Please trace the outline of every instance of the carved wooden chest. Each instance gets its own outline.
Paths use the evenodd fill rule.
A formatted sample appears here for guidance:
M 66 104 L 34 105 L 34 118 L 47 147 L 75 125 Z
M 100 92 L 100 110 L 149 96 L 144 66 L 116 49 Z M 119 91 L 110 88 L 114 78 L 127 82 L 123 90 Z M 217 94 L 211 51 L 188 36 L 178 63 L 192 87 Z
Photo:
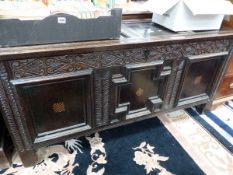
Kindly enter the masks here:
M 0 48 L 0 101 L 5 120 L 14 142 L 25 166 L 30 166 L 37 161 L 36 148 L 63 141 L 70 138 L 88 134 L 105 129 L 156 116 L 157 114 L 192 106 L 202 105 L 206 107 L 211 101 L 231 55 L 233 31 L 221 31 L 219 32 L 209 32 L 193 34 L 161 36 L 144 39 L 123 39 L 115 41 L 106 41 L 48 45 L 5 48 Z

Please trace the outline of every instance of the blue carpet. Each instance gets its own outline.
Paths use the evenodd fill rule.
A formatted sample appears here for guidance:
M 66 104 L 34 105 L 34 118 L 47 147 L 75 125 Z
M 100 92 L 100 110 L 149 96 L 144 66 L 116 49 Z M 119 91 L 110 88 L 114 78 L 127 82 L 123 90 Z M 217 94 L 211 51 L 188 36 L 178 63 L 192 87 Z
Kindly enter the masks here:
M 43 161 L 32 169 L 30 175 L 34 175 L 36 170 L 37 173 L 41 171 L 41 167 L 52 166 L 56 165 L 59 169 L 46 170 L 48 175 L 51 170 L 51 174 L 66 175 L 144 175 L 148 174 L 151 175 L 164 174 L 168 175 L 172 174 L 181 175 L 200 175 L 205 174 L 179 144 L 176 140 L 163 125 L 158 118 L 154 118 L 143 121 L 94 134 L 94 135 L 77 139 L 73 139 L 60 145 L 59 149 L 64 148 L 67 150 L 70 155 L 74 155 L 74 159 L 62 163 L 61 159 L 61 155 L 55 152 L 50 154 L 47 161 Z M 25 171 L 20 169 L 22 165 L 13 165 L 17 168 L 11 168 L 11 170 L 3 170 L 0 174 L 8 173 L 12 172 L 16 175 L 20 171 Z
M 217 124 L 229 134 L 233 137 L 233 129 L 225 123 L 223 122 L 225 121 L 223 121 L 217 116 L 213 113 L 211 112 L 207 112 L 206 115 L 213 121 Z
M 165 161 L 160 161 L 160 166 L 166 169 L 170 173 L 182 175 L 193 174 L 197 175 L 204 174 L 196 164 L 183 149 L 175 139 L 162 124 L 157 118 L 152 119 L 129 125 L 101 132 L 100 135 L 105 143 L 105 147 L 107 158 L 106 157 L 107 162 L 105 166 L 105 175 L 141 175 L 146 174 L 145 166 L 139 165 L 133 160 L 134 158 L 135 151 L 133 148 L 139 147 L 141 144 L 146 143 L 143 148 L 149 145 L 155 147 L 153 150 L 155 154 L 164 157 L 168 157 L 169 159 Z M 86 162 L 86 164 L 76 169 L 74 174 L 85 174 L 88 165 L 91 161 L 90 157 L 83 154 L 82 156 L 78 156 L 76 160 L 78 162 Z M 160 170 L 158 168 L 154 170 L 147 173 L 152 175 L 156 174 L 159 174 Z M 87 148 L 88 144 L 85 139 L 81 142 L 85 143 L 85 147 Z M 152 159 L 148 158 L 149 161 L 153 161 Z M 141 160 L 141 164 L 143 164 L 143 160 Z M 140 152 L 140 149 L 135 149 Z M 98 171 L 98 167 L 96 170 Z M 143 159 L 143 153 L 142 156 Z

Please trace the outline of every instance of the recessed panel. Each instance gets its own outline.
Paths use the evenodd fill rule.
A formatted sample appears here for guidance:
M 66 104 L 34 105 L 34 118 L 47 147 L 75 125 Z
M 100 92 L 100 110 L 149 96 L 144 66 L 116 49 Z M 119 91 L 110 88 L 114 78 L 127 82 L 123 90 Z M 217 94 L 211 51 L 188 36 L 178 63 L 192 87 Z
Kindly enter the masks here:
M 144 108 L 149 97 L 157 96 L 158 95 L 159 81 L 154 81 L 153 78 L 153 71 L 151 70 L 144 70 L 140 71 L 137 71 L 131 72 L 129 85 L 125 86 L 124 85 L 120 87 L 120 103 L 130 102 L 130 111 L 139 109 Z
M 31 134 L 33 138 L 46 137 L 52 134 L 56 134 L 60 133 L 62 136 L 62 132 L 67 132 L 70 130 L 77 132 L 82 131 L 86 129 L 91 128 L 92 102 L 91 101 L 92 97 L 91 82 L 91 72 L 80 73 L 67 75 L 66 77 L 62 76 L 58 78 L 57 77 L 49 76 L 44 78 L 39 81 L 37 79 L 15 80 L 11 82 L 16 88 L 20 101 L 22 105 L 25 118 Z M 42 140 L 48 140 L 47 139 L 40 139 Z
M 216 73 L 216 69 L 218 61 L 217 59 L 213 59 L 209 60 L 191 63 L 184 81 L 181 93 L 180 99 L 188 98 L 189 97 L 196 96 L 202 94 L 209 94 L 209 88 L 213 82 Z
M 59 82 L 53 83 L 43 84 L 32 86 L 26 86 L 22 88 L 23 93 L 28 96 L 28 101 L 30 101 L 28 107 L 35 123 L 35 127 L 38 133 L 42 133 L 48 131 L 54 130 L 85 122 L 86 113 L 85 100 L 84 95 L 88 92 L 85 92 L 85 79 L 79 79 L 74 81 Z

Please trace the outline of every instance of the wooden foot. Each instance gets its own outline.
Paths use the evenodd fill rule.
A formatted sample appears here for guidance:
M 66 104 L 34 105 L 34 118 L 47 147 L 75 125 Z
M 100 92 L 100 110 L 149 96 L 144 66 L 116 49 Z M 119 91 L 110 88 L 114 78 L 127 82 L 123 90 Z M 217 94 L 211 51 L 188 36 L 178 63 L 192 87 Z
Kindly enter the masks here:
M 201 104 L 201 105 L 196 106 L 196 109 L 199 114 L 203 114 L 205 111 L 206 105 L 205 104 Z
M 22 162 L 24 166 L 24 167 L 28 167 L 36 165 L 36 164 L 38 161 L 38 155 L 37 155 L 35 150 L 24 150 L 26 151 L 18 152 Z
M 14 149 L 13 144 L 9 135 L 8 134 L 7 130 L 6 130 L 4 125 L 1 125 L 1 121 L 0 123 L 0 169 L 9 168 L 11 164 L 13 152 Z
M 221 103 L 209 103 L 205 106 L 203 111 L 206 112 L 208 112 L 214 110 L 220 106 L 223 102 Z

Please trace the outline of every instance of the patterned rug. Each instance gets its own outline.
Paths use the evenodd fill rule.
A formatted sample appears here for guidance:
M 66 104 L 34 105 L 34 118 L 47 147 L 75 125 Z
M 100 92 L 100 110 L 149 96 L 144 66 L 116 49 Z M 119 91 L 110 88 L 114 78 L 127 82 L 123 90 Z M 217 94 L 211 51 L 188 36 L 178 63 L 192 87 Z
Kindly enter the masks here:
M 69 140 L 63 143 L 39 149 L 38 153 L 41 157 L 41 162 L 34 167 L 24 168 L 21 163 L 19 157 L 15 154 L 14 163 L 9 169 L 0 170 L 0 174 L 9 175 L 156 175 L 172 175 L 170 174 L 185 175 L 189 174 L 197 175 L 208 174 L 213 175 L 217 174 L 226 175 L 233 175 L 233 157 L 229 150 L 228 150 L 199 123 L 184 110 L 180 110 L 175 112 L 162 115 L 157 118 L 150 119 L 132 124 L 105 131 L 86 137 Z
M 168 129 L 180 144 L 193 159 L 204 172 L 209 175 L 233 175 L 233 156 L 213 135 L 209 133 L 207 129 L 205 128 L 185 111 L 181 110 L 172 113 L 166 114 L 159 116 L 159 118 L 167 129 Z
M 214 110 L 205 114 L 199 115 L 194 109 L 190 108 L 186 110 L 194 119 L 198 122 L 212 135 L 222 144 L 224 145 L 227 150 L 233 154 L 233 102 L 229 101 L 219 106 Z

